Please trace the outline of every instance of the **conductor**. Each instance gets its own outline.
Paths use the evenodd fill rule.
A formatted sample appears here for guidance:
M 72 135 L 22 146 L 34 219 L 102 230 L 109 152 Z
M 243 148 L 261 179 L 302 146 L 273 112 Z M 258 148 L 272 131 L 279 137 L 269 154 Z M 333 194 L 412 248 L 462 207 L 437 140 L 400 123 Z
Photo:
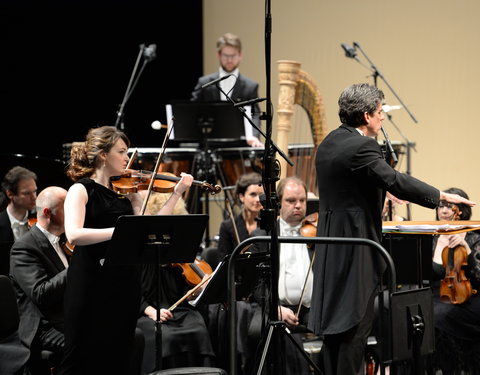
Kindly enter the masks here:
M 387 191 L 399 198 L 430 208 L 435 208 L 441 200 L 473 206 L 475 203 L 455 194 L 446 193 L 412 177 L 394 170 L 383 158 L 378 142 L 373 138 L 380 132 L 384 118 L 382 108 L 383 92 L 376 87 L 365 84 L 355 84 L 342 91 L 339 100 L 339 115 L 342 125 L 330 133 L 319 146 L 316 156 L 316 166 L 320 199 L 317 236 L 326 237 L 347 237 L 366 238 L 380 243 L 382 226 L 381 218 L 383 202 Z M 366 341 L 371 329 L 374 316 L 373 304 L 377 286 L 386 266 L 380 256 L 366 245 L 333 245 L 321 244 L 316 247 L 316 258 L 314 266 L 314 281 L 309 322 L 309 328 L 317 334 L 324 336 L 324 361 L 326 374 L 357 374 L 362 363 Z

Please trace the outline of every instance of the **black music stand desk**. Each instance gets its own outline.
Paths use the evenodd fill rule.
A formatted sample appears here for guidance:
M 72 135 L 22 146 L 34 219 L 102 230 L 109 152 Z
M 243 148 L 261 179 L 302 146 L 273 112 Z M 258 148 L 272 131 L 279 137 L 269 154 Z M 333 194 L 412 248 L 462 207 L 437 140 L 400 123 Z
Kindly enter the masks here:
M 114 232 L 106 253 L 105 266 L 116 266 L 121 265 L 144 264 L 192 263 L 194 261 L 202 240 L 208 220 L 208 215 L 197 214 L 189 215 L 148 215 L 144 216 L 130 215 L 120 216 L 117 221 Z M 161 346 L 160 300 L 158 288 L 159 282 L 158 267 L 156 267 L 156 284 L 157 310 L 155 343 L 156 353 L 156 370 L 160 370 L 162 357 Z

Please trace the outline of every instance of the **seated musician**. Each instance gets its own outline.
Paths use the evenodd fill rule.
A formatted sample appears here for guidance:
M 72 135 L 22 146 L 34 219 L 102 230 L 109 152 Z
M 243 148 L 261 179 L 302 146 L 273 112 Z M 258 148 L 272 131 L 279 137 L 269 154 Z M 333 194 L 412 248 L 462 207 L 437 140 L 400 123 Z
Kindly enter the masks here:
M 218 250 L 222 257 L 233 252 L 238 243 L 250 237 L 251 233 L 257 228 L 257 218 L 262 207 L 259 198 L 262 193 L 263 195 L 262 179 L 260 174 L 252 172 L 240 176 L 236 184 L 235 192 L 236 198 L 241 204 L 241 212 L 233 218 L 229 217 L 220 224 Z
M 280 257 L 278 286 L 279 302 L 279 319 L 283 320 L 294 333 L 297 328 L 303 328 L 300 332 L 306 330 L 313 286 L 313 274 L 309 269 L 313 252 L 304 244 L 285 244 L 280 244 Z M 307 189 L 303 181 L 295 177 L 288 177 L 279 181 L 277 192 L 280 202 L 280 217 L 278 221 L 279 236 L 299 236 L 302 223 L 306 213 Z M 309 368 L 308 363 L 286 338 L 285 343 L 288 347 L 285 362 L 287 374 L 309 374 Z M 266 251 L 265 245 L 254 245 L 251 251 Z M 251 236 L 267 234 L 264 230 L 259 229 L 253 232 Z M 301 345 L 302 332 L 293 335 L 297 342 Z M 296 315 L 300 304 L 300 313 Z
M 161 333 L 162 341 L 160 345 L 162 356 L 162 369 L 192 366 L 209 367 L 214 365 L 215 357 L 212 348 L 208 331 L 202 315 L 188 303 L 188 298 L 172 311 L 167 310 L 193 287 L 187 284 L 180 267 L 174 267 L 169 265 L 156 267 L 150 264 L 143 266 L 142 275 L 142 303 L 141 308 L 142 314 L 137 323 L 137 327 L 143 331 L 145 339 L 143 366 L 144 373 L 151 373 L 155 368 L 155 352 L 156 348 L 155 335 L 155 322 L 157 318 L 157 307 L 160 308 Z M 152 193 L 147 207 L 155 213 L 166 201 L 169 194 Z M 174 214 L 188 214 L 183 200 L 179 199 L 174 210 Z M 159 282 L 160 306 L 157 306 L 157 286 L 155 282 L 158 269 Z
M 0 193 L 0 273 L 8 276 L 9 260 L 9 254 L 11 246 L 15 240 L 28 231 L 28 217 L 29 211 L 35 209 L 35 204 L 37 189 L 36 181 L 37 177 L 35 173 L 25 168 L 19 166 L 15 166 L 7 172 L 2 181 L 2 190 Z
M 464 247 L 468 253 L 467 260 L 468 264 L 465 269 L 465 276 L 470 280 L 472 289 L 477 290 L 480 286 L 480 234 L 471 231 L 458 234 L 435 236 L 433 243 L 433 268 L 435 280 L 432 284 L 434 295 L 435 346 L 436 350 L 433 356 L 433 369 L 441 369 L 444 374 L 454 374 L 462 372 L 472 374 L 478 374 L 480 367 L 480 297 L 474 294 L 467 301 L 460 304 L 445 303 L 439 300 L 439 279 L 445 278 L 445 268 L 442 261 L 442 252 L 445 247 L 454 248 L 459 245 Z M 453 220 L 457 210 L 459 220 L 469 220 L 471 216 L 471 208 L 463 204 L 453 204 L 441 201 L 437 209 L 437 220 Z M 463 190 L 456 188 L 450 188 L 445 192 L 457 194 L 468 199 L 468 195 Z
M 31 353 L 28 363 L 29 370 L 33 373 L 38 373 L 42 367 L 40 352 L 45 349 L 54 353 L 51 359 L 51 365 L 58 365 L 63 354 L 64 342 L 64 321 L 63 302 L 67 276 L 68 258 L 64 253 L 59 241 L 60 237 L 64 232 L 64 212 L 63 207 L 67 191 L 59 187 L 51 186 L 41 191 L 36 200 L 37 224 L 29 231 L 18 239 L 12 247 L 10 261 L 10 274 L 16 292 L 20 316 L 19 337 L 24 346 L 30 349 Z

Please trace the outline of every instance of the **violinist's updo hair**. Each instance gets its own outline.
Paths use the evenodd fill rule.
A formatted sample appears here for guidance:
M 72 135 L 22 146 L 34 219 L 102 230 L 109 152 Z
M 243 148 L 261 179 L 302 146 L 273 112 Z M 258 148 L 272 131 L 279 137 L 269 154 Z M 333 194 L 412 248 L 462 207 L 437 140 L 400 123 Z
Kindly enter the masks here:
M 112 126 L 103 126 L 101 127 L 90 129 L 87 134 L 85 142 L 74 143 L 71 150 L 70 161 L 66 173 L 73 181 L 77 181 L 82 178 L 91 176 L 94 172 L 99 162 L 98 156 L 102 153 L 108 153 L 117 141 L 121 138 L 129 148 L 130 143 L 128 138 L 123 132 Z

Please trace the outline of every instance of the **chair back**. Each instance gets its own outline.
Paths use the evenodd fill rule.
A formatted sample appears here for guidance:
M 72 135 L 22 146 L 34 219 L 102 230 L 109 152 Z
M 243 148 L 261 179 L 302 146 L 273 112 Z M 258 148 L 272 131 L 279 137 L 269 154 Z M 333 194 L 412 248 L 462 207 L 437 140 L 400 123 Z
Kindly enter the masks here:
M 18 329 L 19 321 L 19 314 L 17 302 L 15 292 L 11 281 L 8 276 L 0 275 L 0 341 L 8 337 L 14 333 Z

